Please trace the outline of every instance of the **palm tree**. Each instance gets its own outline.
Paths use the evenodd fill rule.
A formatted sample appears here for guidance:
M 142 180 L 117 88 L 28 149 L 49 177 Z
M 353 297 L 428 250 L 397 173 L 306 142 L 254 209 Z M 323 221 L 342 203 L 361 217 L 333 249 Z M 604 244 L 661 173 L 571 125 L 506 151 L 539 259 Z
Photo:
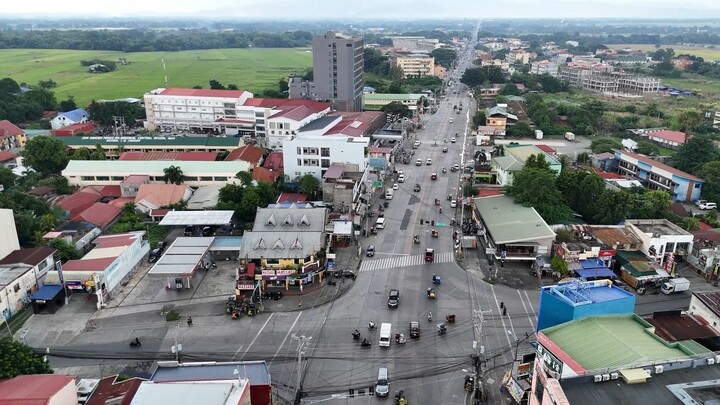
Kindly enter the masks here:
M 185 178 L 184 173 L 183 175 L 182 169 L 177 166 L 173 165 L 163 170 L 164 174 L 163 179 L 166 184 L 169 183 L 178 185 L 183 183 Z
M 242 186 L 245 187 L 251 186 L 253 181 L 252 175 L 250 172 L 246 171 L 241 171 L 236 174 L 236 178 L 239 179 Z
M 563 155 L 558 156 L 558 161 L 561 165 L 561 171 L 565 170 L 568 167 L 572 164 L 572 161 L 568 155 Z
M 495 145 L 493 149 L 492 155 L 495 156 L 504 156 L 504 150 L 503 145 Z

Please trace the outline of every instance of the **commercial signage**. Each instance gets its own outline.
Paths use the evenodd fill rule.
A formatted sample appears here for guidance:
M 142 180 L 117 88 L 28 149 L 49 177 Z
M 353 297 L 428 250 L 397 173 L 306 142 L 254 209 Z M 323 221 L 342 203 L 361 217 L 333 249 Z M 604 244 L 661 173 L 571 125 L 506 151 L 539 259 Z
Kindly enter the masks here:
M 279 276 L 284 276 L 291 275 L 295 273 L 295 270 L 276 270 L 275 274 Z
M 58 260 L 56 263 L 55 263 L 58 274 L 59 281 L 61 286 L 64 286 L 64 279 L 63 275 L 62 262 Z
M 275 275 L 275 271 L 273 270 L 262 270 L 262 275 L 265 276 L 273 276 Z
M 254 290 L 255 287 L 253 283 L 238 283 L 237 288 L 239 290 Z
M 46 302 L 46 300 L 35 300 L 36 303 L 41 304 L 45 304 Z
M 546 349 L 540 344 L 538 344 L 537 349 L 538 354 L 543 361 L 546 368 L 553 372 L 557 373 L 556 379 L 561 377 L 563 368 L 563 363 L 554 355 Z

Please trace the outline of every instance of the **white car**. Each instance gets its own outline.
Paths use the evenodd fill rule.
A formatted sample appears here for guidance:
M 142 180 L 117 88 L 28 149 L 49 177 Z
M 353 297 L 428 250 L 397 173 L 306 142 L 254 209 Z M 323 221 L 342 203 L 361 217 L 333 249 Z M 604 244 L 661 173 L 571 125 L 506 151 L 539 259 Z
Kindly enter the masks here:
M 432 159 L 428 158 L 426 161 L 426 165 L 432 165 Z
M 699 208 L 702 210 L 710 210 L 717 209 L 717 204 L 713 202 L 705 202 L 701 204 L 700 203 Z
M 451 208 L 456 208 L 457 206 L 457 202 L 454 198 L 453 200 L 451 200 L 450 204 Z
M 699 207 L 701 205 L 708 202 L 707 200 L 701 199 L 699 200 L 697 200 L 694 204 Z
M 404 174 L 400 174 L 398 177 L 398 181 L 399 183 L 403 183 L 405 182 L 405 178 Z
M 451 143 L 456 143 L 456 138 L 454 137 L 452 138 L 451 139 Z
M 394 190 L 398 190 L 399 189 L 399 185 L 398 183 L 394 183 L 392 187 Z
M 421 159 L 417 159 L 416 162 L 416 166 L 420 166 L 422 165 L 422 161 Z

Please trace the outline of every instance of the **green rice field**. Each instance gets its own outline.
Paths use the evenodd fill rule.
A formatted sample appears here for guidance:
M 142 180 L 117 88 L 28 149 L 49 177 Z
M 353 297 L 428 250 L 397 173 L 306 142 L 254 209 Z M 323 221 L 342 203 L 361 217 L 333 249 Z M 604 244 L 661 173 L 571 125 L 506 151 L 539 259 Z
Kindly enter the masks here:
M 714 60 L 720 60 L 720 47 L 716 48 L 708 48 L 700 46 L 693 46 L 664 44 L 660 46 L 662 49 L 669 48 L 673 48 L 675 55 L 688 54 L 703 58 L 707 61 Z M 618 50 L 628 48 L 634 50 L 639 50 L 645 52 L 654 52 L 657 48 L 652 44 L 609 44 L 607 47 Z
M 208 80 L 214 79 L 226 85 L 234 82 L 240 89 L 257 92 L 270 88 L 277 89 L 279 80 L 291 73 L 301 73 L 312 65 L 312 55 L 309 49 L 263 49 L 222 49 L 173 52 L 148 52 L 128 53 L 109 51 L 93 51 L 22 49 L 0 50 L 0 77 L 11 77 L 19 83 L 35 84 L 40 80 L 52 79 L 59 84 L 54 90 L 58 100 L 65 99 L 69 95 L 73 95 L 78 105 L 86 105 L 94 99 L 108 99 L 132 97 L 141 98 L 144 93 L 152 89 L 165 86 L 164 59 L 169 87 L 190 87 L 198 85 L 209 88 Z M 98 59 L 115 61 L 125 57 L 130 64 L 123 66 L 119 64 L 116 71 L 102 74 L 89 74 L 86 67 L 80 65 L 81 60 Z

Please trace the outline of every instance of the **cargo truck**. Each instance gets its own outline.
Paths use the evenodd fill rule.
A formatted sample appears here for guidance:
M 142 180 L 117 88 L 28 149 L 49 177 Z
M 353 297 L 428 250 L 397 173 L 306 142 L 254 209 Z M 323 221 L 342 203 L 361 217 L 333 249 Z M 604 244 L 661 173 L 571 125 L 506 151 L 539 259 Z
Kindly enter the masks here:
M 565 139 L 569 141 L 574 141 L 575 139 L 575 134 L 571 132 L 566 132 L 564 135 Z
M 685 278 L 674 278 L 676 279 L 671 279 L 661 285 L 661 292 L 666 295 L 677 292 L 688 291 L 690 288 L 690 281 Z

